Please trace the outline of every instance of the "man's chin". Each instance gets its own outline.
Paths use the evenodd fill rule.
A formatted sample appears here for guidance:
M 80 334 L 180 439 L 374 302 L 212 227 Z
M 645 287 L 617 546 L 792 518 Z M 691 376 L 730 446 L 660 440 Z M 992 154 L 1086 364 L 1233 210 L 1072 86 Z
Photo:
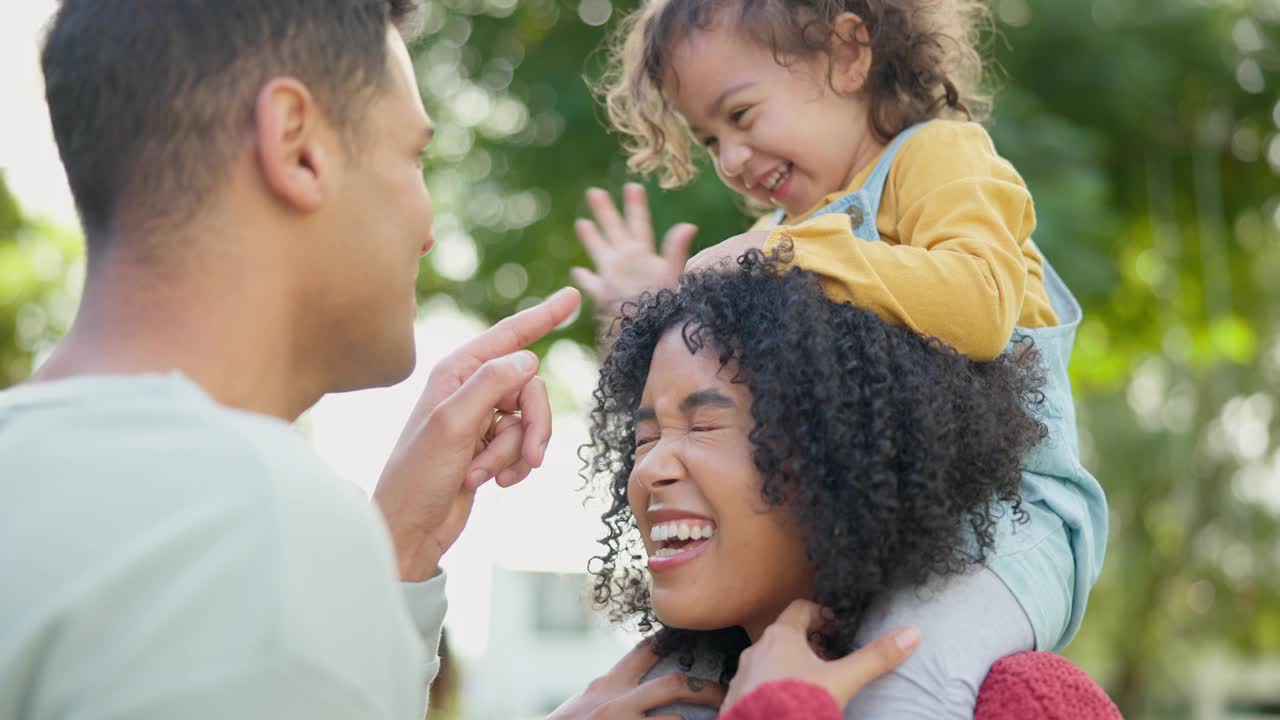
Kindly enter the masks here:
M 412 374 L 416 366 L 416 349 L 411 341 L 406 347 L 365 356 L 366 363 L 352 368 L 351 376 L 332 392 L 349 392 L 368 389 L 389 387 L 399 384 Z

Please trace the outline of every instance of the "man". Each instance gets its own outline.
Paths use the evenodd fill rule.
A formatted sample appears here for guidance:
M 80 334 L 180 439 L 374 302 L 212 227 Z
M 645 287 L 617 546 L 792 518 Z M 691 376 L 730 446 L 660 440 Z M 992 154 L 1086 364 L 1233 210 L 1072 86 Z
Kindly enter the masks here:
M 412 336 L 419 257 L 431 247 L 431 203 L 422 182 L 420 156 L 432 137 L 401 32 L 414 9 L 408 0 L 64 0 L 48 32 L 42 57 L 52 124 L 87 236 L 88 262 L 83 302 L 72 330 L 30 382 L 0 395 L 0 617 L 0 718 L 421 718 L 444 610 L 443 579 L 436 565 L 467 519 L 475 489 L 490 478 L 510 486 L 541 462 L 550 433 L 550 409 L 533 354 L 520 350 L 567 319 L 579 301 L 572 289 L 495 326 L 448 358 L 435 371 L 376 487 L 375 506 L 324 466 L 289 423 L 326 393 L 396 383 L 414 367 Z
M 579 300 L 569 289 L 481 334 L 436 367 L 375 489 L 375 507 L 323 465 L 289 423 L 326 393 L 392 384 L 411 372 L 417 260 L 430 248 L 431 202 L 422 183 L 420 156 L 432 137 L 402 33 L 415 8 L 409 0 L 64 0 L 47 36 L 43 60 L 52 125 L 87 236 L 88 267 L 82 305 L 72 330 L 28 383 L 0 395 L 0 719 L 421 718 L 445 609 L 439 559 L 462 532 L 477 488 L 490 479 L 509 487 L 542 461 L 550 434 L 550 408 L 528 345 L 570 317 Z M 562 708 L 559 718 L 631 716 L 675 700 L 720 701 L 722 689 L 634 679 L 625 663 Z M 774 677 L 815 673 L 772 651 L 743 676 L 741 691 Z

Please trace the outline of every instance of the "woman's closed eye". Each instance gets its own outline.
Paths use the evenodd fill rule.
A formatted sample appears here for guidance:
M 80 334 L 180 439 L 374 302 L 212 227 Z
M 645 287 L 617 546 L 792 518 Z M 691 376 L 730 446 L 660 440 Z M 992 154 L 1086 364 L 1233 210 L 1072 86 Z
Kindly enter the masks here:
M 656 443 L 660 438 L 660 434 L 652 432 L 636 433 L 636 447 L 641 448 Z M 702 433 L 714 431 L 720 429 L 719 426 L 713 425 L 698 424 L 690 426 L 687 430 L 688 433 Z

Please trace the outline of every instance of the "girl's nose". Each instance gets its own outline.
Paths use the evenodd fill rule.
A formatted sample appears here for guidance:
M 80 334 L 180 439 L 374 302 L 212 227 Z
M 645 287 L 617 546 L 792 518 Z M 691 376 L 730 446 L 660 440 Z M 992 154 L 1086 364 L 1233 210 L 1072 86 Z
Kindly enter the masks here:
M 745 143 L 733 142 L 723 142 L 720 149 L 719 158 L 720 167 L 723 174 L 728 177 L 738 177 L 743 173 L 751 156 L 751 150 Z

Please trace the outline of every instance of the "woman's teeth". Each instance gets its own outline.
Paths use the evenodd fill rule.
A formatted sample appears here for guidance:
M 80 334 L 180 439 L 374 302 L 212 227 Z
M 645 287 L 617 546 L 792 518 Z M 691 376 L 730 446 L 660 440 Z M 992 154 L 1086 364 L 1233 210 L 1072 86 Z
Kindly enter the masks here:
M 714 524 L 708 521 L 691 521 L 685 520 L 660 523 L 653 526 L 650 532 L 650 540 L 655 543 L 659 543 L 678 540 L 682 541 L 708 539 L 715 534 L 716 528 Z

